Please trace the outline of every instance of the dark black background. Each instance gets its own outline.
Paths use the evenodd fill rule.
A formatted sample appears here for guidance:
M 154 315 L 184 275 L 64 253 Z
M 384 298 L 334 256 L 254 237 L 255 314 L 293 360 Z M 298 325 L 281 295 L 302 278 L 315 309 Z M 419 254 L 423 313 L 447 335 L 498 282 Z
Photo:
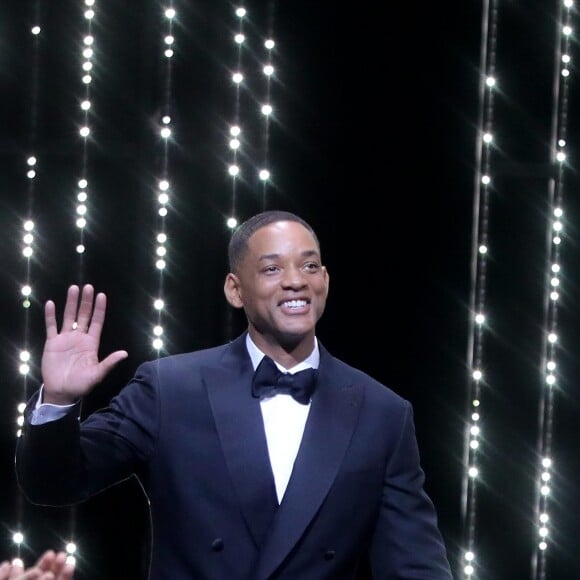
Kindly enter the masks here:
M 482 6 L 479 2 L 415 3 L 360 2 L 353 5 L 297 0 L 274 3 L 248 2 L 248 87 L 258 87 L 259 40 L 271 24 L 277 44 L 272 99 L 276 109 L 268 149 L 274 184 L 267 190 L 266 207 L 294 210 L 312 223 L 319 235 L 331 280 L 330 298 L 318 335 L 333 354 L 368 372 L 413 402 L 426 480 L 458 579 L 462 529 L 460 502 L 466 394 L 471 245 Z M 39 164 L 32 211 L 37 227 L 31 278 L 37 294 L 26 320 L 18 292 L 26 271 L 21 252 L 22 222 L 30 208 L 25 160 L 31 148 L 32 42 L 28 31 L 36 2 L 8 0 L 0 4 L 0 191 L 1 319 L 0 558 L 12 557 L 11 533 L 21 524 L 28 538 L 22 554 L 28 562 L 46 547 L 60 547 L 73 531 L 80 548 L 77 577 L 81 579 L 143 578 L 148 519 L 145 499 L 136 481 L 126 482 L 71 510 L 33 506 L 21 499 L 13 476 L 16 406 L 24 394 L 16 357 L 26 333 L 37 364 L 43 343 L 42 304 L 50 297 L 62 302 L 67 285 L 84 279 L 109 294 L 110 306 L 102 353 L 125 347 L 130 355 L 85 402 L 85 413 L 102 406 L 130 378 L 139 361 L 155 356 L 148 344 L 158 277 L 153 267 L 154 191 L 164 156 L 153 131 L 165 102 L 159 3 L 97 0 L 94 27 L 97 51 L 88 160 L 91 198 L 82 276 L 75 251 L 74 194 L 81 167 L 79 41 L 85 29 L 80 1 L 39 2 L 44 30 L 41 43 L 35 142 Z M 528 579 L 535 538 L 533 506 L 538 403 L 541 386 L 542 307 L 548 184 L 538 168 L 549 160 L 556 2 L 503 2 L 499 12 L 497 71 L 500 82 L 495 103 L 496 163 L 503 168 L 522 162 L 524 172 L 506 171 L 495 180 L 491 202 L 488 288 L 489 328 L 484 351 L 486 386 L 482 394 L 483 431 L 477 525 L 477 555 L 482 580 Z M 234 89 L 228 77 L 236 58 L 231 37 L 236 24 L 229 2 L 177 3 L 171 106 L 175 134 L 168 150 L 173 199 L 167 223 L 170 253 L 166 280 L 168 353 L 219 344 L 227 338 L 230 316 L 222 292 L 228 232 L 223 223 L 231 208 L 231 179 L 224 170 L 230 157 L 225 131 L 234 111 Z M 554 495 L 547 579 L 580 578 L 577 550 L 578 396 L 578 226 L 579 220 L 577 160 L 580 96 L 574 61 L 578 48 L 574 37 L 572 49 L 562 291 L 558 323 L 562 347 L 554 423 Z M 254 177 L 239 182 L 236 210 L 242 220 L 263 207 L 262 193 Z M 244 115 L 253 116 L 251 90 L 243 92 Z M 25 391 L 31 394 L 39 377 L 37 367 Z

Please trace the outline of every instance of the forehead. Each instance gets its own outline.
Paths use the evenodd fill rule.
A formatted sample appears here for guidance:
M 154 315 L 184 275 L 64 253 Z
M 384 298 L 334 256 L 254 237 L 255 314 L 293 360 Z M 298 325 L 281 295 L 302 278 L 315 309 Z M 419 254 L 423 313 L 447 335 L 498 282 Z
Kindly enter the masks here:
M 251 252 L 260 254 L 265 253 L 271 253 L 275 254 L 286 253 L 292 251 L 320 251 L 314 237 L 310 231 L 300 223 L 292 221 L 278 221 L 267 225 L 257 230 L 248 240 L 248 245 Z

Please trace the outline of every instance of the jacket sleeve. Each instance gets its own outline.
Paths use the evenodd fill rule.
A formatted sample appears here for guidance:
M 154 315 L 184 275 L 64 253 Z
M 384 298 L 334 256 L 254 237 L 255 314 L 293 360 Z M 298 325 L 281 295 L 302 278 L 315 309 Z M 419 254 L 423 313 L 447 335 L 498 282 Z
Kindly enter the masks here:
M 409 579 L 418 580 L 453 580 L 443 539 L 438 526 L 436 511 L 434 505 L 424 489 L 425 476 L 421 467 L 411 405 L 406 401 L 407 407 L 403 417 L 399 440 L 391 457 L 387 462 L 384 478 L 380 509 L 369 552 L 373 578 L 384 580 L 390 579 L 397 580 Z
M 58 506 L 78 503 L 121 481 L 139 473 L 153 449 L 158 428 L 158 397 L 156 365 L 144 363 L 137 371 L 132 380 L 113 398 L 108 406 L 93 413 L 84 420 L 80 420 L 80 404 L 60 419 L 36 425 L 30 423 L 31 415 L 36 396 L 32 397 L 25 411 L 25 422 L 22 434 L 16 444 L 15 465 L 18 485 L 28 500 L 33 503 Z
M 75 406 L 60 419 L 36 425 L 31 424 L 31 416 L 38 396 L 37 392 L 30 400 L 24 413 L 25 420 L 21 436 L 17 439 L 15 463 L 17 482 L 25 497 L 33 503 L 49 505 L 65 505 L 72 502 L 71 489 L 78 488 L 78 483 L 81 478 L 81 463 L 79 424 L 79 416 L 80 404 Z M 59 474 L 60 476 L 53 479 L 50 474 Z

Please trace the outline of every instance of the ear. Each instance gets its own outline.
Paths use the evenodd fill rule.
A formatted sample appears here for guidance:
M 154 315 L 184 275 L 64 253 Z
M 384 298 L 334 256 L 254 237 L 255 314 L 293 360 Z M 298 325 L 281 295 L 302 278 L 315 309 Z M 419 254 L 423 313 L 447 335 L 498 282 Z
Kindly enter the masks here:
M 224 293 L 227 300 L 229 304 L 233 307 L 238 309 L 243 307 L 243 301 L 241 296 L 240 283 L 238 277 L 232 273 L 228 273 L 225 279 L 224 286 Z
M 322 267 L 324 276 L 326 289 L 325 298 L 328 297 L 329 288 L 329 284 L 330 280 L 329 274 L 326 267 L 324 266 Z

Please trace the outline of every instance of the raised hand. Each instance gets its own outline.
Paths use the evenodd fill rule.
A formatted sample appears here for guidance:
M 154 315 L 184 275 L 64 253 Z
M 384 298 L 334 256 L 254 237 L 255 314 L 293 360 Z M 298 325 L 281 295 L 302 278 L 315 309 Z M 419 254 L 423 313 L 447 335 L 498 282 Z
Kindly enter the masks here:
M 54 302 L 50 300 L 45 304 L 46 341 L 42 357 L 41 370 L 44 387 L 43 394 L 43 402 L 58 404 L 70 404 L 86 394 L 99 383 L 116 364 L 127 357 L 128 353 L 123 350 L 115 351 L 99 362 L 99 346 L 106 310 L 106 296 L 102 292 L 95 295 L 93 285 L 85 284 L 81 294 L 79 286 L 73 285 L 68 289 L 60 333 L 57 327 Z
M 60 552 L 56 553 L 52 550 L 48 550 L 43 553 L 34 566 L 24 569 L 23 565 L 17 561 L 11 563 L 7 562 L 0 563 L 0 580 L 72 580 L 74 572 L 74 564 L 66 562 L 67 556 L 65 552 Z

